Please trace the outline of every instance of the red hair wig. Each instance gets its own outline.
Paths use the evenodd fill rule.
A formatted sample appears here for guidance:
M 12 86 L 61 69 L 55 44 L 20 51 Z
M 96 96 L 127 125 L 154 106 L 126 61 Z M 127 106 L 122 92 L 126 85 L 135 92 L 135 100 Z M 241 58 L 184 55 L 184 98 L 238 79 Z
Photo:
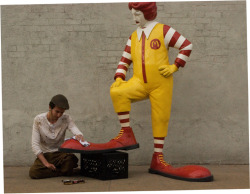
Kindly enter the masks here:
M 155 19 L 157 15 L 157 9 L 156 2 L 130 2 L 128 5 L 129 9 L 131 10 L 133 8 L 136 10 L 142 11 L 146 20 L 150 21 Z

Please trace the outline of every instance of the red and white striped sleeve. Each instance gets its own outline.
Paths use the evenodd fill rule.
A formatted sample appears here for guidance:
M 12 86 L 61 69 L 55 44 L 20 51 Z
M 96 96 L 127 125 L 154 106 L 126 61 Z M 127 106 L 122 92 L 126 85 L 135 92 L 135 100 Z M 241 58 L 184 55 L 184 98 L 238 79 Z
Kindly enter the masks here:
M 179 49 L 179 52 L 175 61 L 175 65 L 179 68 L 180 66 L 183 67 L 184 67 L 191 53 L 192 49 L 192 43 L 189 41 L 170 26 L 164 25 L 163 31 L 164 37 L 164 41 L 167 48 L 169 47 L 173 47 Z
M 124 81 L 125 80 L 126 74 L 129 67 L 132 62 L 131 55 L 131 35 L 130 38 L 128 40 L 125 48 L 121 59 L 118 65 L 115 76 L 114 77 L 115 80 L 117 77 L 121 77 Z

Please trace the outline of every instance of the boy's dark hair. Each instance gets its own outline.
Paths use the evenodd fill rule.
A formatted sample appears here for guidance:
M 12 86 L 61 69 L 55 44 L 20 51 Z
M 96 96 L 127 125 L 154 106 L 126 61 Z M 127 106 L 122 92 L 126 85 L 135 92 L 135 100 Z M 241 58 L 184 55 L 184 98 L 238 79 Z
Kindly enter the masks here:
M 52 102 L 51 103 L 50 101 L 49 106 L 52 110 L 55 106 L 56 105 Z
M 60 94 L 53 96 L 50 102 L 50 104 L 49 104 L 51 109 L 52 109 L 56 106 L 60 108 L 62 108 L 66 110 L 70 109 L 69 108 L 69 104 L 67 99 L 64 95 Z

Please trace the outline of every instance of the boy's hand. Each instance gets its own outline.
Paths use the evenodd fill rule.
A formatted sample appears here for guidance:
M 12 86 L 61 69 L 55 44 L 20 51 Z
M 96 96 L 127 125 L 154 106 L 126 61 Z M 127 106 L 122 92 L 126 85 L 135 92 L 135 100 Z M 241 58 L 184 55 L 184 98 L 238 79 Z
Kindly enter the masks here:
M 56 171 L 56 167 L 53 165 L 55 164 L 47 163 L 45 166 L 53 171 Z
M 127 82 L 122 79 L 123 78 L 118 77 L 117 79 L 116 77 L 116 81 L 111 85 L 111 88 L 116 87 L 118 87 L 122 84 L 120 83 L 124 83 Z
M 166 78 L 171 75 L 175 72 L 178 71 L 178 67 L 174 64 L 172 65 L 164 65 L 160 66 L 158 70 L 160 71 L 160 74 Z
M 82 135 L 77 135 L 76 134 L 75 139 L 79 141 L 81 140 L 83 143 L 84 139 Z

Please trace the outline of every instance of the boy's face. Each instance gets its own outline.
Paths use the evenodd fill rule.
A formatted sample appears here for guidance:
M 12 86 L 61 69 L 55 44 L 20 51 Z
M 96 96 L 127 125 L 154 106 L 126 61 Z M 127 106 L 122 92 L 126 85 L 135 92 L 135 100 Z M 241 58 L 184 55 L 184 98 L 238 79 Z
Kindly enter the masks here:
M 56 121 L 62 116 L 65 111 L 65 109 L 57 107 L 56 105 L 52 110 L 50 107 L 52 119 L 55 121 Z
M 142 28 L 147 22 L 147 21 L 144 17 L 144 15 L 142 11 L 137 10 L 136 11 L 133 7 L 131 11 L 132 11 L 133 18 L 137 25 L 138 26 Z

